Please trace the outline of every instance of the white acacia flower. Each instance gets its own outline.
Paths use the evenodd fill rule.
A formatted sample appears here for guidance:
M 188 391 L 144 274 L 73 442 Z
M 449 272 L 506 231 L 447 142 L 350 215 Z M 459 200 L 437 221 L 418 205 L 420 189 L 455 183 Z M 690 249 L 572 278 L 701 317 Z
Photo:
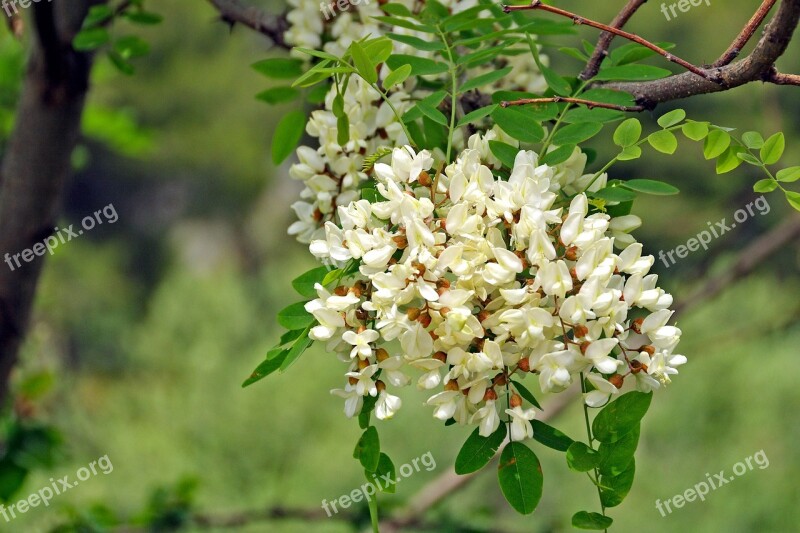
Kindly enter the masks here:
M 511 416 L 510 437 L 510 441 L 521 441 L 533 437 L 533 429 L 530 421 L 535 418 L 535 411 L 533 407 L 524 411 L 520 405 L 511 409 L 506 409 L 505 412 Z
M 596 389 L 584 394 L 584 400 L 587 406 L 596 408 L 601 407 L 610 401 L 611 396 L 619 392 L 616 386 L 606 380 L 601 375 L 590 372 L 585 375 L 587 379 Z
M 380 334 L 376 331 L 371 329 L 367 329 L 360 333 L 357 333 L 351 330 L 345 331 L 342 335 L 342 340 L 353 346 L 349 357 L 354 358 L 358 357 L 362 359 L 366 359 L 372 355 L 373 350 L 370 344 L 378 340 Z
M 488 437 L 497 430 L 500 424 L 500 418 L 495 405 L 495 401 L 490 400 L 470 417 L 470 423 L 479 423 L 479 436 Z
M 377 419 L 384 420 L 391 419 L 400 408 L 402 404 L 402 401 L 399 397 L 391 395 L 385 390 L 379 393 L 379 395 L 375 405 L 375 414 Z
M 363 395 L 358 393 L 355 387 L 348 383 L 344 389 L 334 389 L 330 391 L 330 393 L 345 399 L 345 405 L 344 409 L 345 415 L 349 418 L 351 418 L 360 412 L 363 404 Z

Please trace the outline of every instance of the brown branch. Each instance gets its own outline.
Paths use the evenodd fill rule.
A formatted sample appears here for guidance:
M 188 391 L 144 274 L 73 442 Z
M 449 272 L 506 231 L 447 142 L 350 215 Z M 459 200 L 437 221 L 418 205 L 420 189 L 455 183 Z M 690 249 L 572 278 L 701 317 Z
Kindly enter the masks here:
M 777 70 L 773 70 L 764 80 L 778 85 L 791 85 L 800 86 L 800 75 L 794 74 L 786 74 L 777 72 Z
M 710 82 L 688 73 L 684 73 L 653 81 L 643 82 L 622 82 L 605 84 L 604 87 L 625 91 L 633 95 L 636 102 L 650 109 L 663 102 L 727 90 L 752 82 L 759 81 L 794 85 L 794 78 L 782 76 L 774 77 L 775 62 L 786 50 L 800 19 L 800 0 L 783 0 L 776 14 L 766 27 L 762 36 L 751 54 L 739 61 L 716 69 L 723 84 Z
M 597 42 L 594 52 L 586 66 L 579 76 L 580 79 L 585 80 L 591 79 L 598 73 L 602 62 L 608 54 L 608 49 L 615 36 L 613 32 L 604 31 L 600 36 Z M 609 26 L 616 28 L 622 28 L 633 15 L 648 0 L 630 0 L 612 21 Z
M 270 38 L 275 46 L 288 49 L 292 47 L 285 40 L 285 33 L 290 27 L 285 15 L 274 15 L 266 13 L 256 7 L 243 5 L 239 0 L 208 0 L 220 14 L 221 20 L 232 27 L 238 23 L 250 28 L 257 32 Z
M 503 5 L 503 9 L 507 13 L 514 11 L 531 10 L 541 10 L 556 14 L 573 20 L 574 24 L 579 25 L 585 25 L 599 29 L 620 36 L 645 47 L 659 54 L 669 61 L 677 64 L 692 73 L 705 80 L 715 83 L 722 83 L 718 76 L 712 72 L 706 71 L 670 53 L 662 48 L 635 34 L 604 24 L 580 16 L 571 12 L 555 7 L 544 4 L 539 0 L 534 0 L 530 5 L 516 6 Z
M 531 104 L 558 103 L 562 102 L 580 105 L 583 105 L 590 109 L 597 107 L 600 108 L 616 110 L 628 112 L 640 112 L 646 109 L 642 106 L 638 105 L 634 106 L 627 106 L 601 102 L 578 98 L 555 96 L 556 97 L 533 98 L 499 102 L 501 107 L 505 107 Z
M 720 67 L 730 64 L 741 52 L 743 48 L 753 35 L 777 1 L 778 0 L 764 0 L 760 7 L 747 23 L 739 35 L 725 52 L 711 67 Z

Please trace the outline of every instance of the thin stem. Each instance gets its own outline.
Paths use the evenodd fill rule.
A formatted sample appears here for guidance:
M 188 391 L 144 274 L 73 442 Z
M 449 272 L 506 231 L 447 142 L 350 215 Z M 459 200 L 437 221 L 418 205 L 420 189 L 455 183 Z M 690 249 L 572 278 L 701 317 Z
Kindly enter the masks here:
M 732 61 L 740 54 L 742 49 L 752 37 L 757 29 L 761 24 L 776 2 L 778 0 L 764 0 L 761 5 L 748 22 L 741 32 L 725 52 L 711 67 L 719 67 L 727 65 Z
M 591 109 L 596 107 L 600 108 L 616 110 L 628 112 L 640 112 L 646 109 L 642 106 L 638 105 L 632 106 L 627 106 L 570 97 L 554 96 L 555 97 L 536 98 L 522 99 L 510 101 L 503 101 L 500 103 L 501 107 L 506 107 L 520 105 L 548 103 L 554 102 L 557 103 L 564 102 L 579 105 L 584 105 Z
M 639 36 L 623 30 L 585 18 L 571 12 L 555 7 L 544 4 L 539 0 L 535 0 L 528 6 L 502 6 L 505 12 L 528 10 L 535 10 L 539 9 L 569 18 L 577 25 L 587 25 L 620 36 L 645 47 L 659 54 L 669 61 L 677 64 L 689 71 L 705 79 L 715 83 L 721 84 L 720 80 L 717 76 L 713 75 L 686 61 L 670 53 L 662 48 Z
M 594 448 L 593 446 L 594 438 L 592 433 L 588 408 L 584 400 L 582 403 L 583 407 L 585 424 L 590 448 Z M 599 480 L 600 480 L 598 468 L 596 467 L 593 469 L 594 473 L 594 480 L 601 508 L 601 512 L 604 517 L 606 514 L 606 509 L 603 503 Z M 580 372 L 581 388 L 583 394 L 587 393 L 584 373 Z
M 556 121 L 550 131 L 542 146 L 541 154 L 545 154 L 547 149 L 550 145 L 555 134 L 564 119 L 566 114 L 571 107 L 571 103 L 569 101 L 568 103 L 557 117 Z M 574 98 L 581 94 L 589 83 L 588 80 L 579 86 L 570 98 Z M 557 98 L 563 98 L 562 96 Z
M 371 496 L 368 496 L 368 505 L 370 514 L 371 522 L 373 533 L 380 533 L 379 526 L 379 521 L 377 501 L 377 493 Z
M 613 32 L 603 32 L 598 39 L 594 52 L 586 66 L 579 76 L 580 79 L 585 80 L 593 78 L 598 73 L 603 60 L 608 54 L 608 49 L 615 36 Z M 630 0 L 612 21 L 609 25 L 616 28 L 622 28 L 633 15 L 648 0 Z
M 447 51 L 450 63 L 449 67 L 451 78 L 451 112 L 446 155 L 446 163 L 450 162 L 452 147 L 453 135 L 455 127 L 458 94 L 457 93 L 457 75 L 455 63 L 451 46 L 441 29 L 437 24 L 437 30 Z

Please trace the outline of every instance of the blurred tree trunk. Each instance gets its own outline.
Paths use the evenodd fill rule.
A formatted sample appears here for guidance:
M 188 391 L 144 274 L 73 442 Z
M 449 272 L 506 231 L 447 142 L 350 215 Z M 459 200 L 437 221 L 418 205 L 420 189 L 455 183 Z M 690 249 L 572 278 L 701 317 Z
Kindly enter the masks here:
M 69 0 L 68 2 L 36 3 L 29 8 L 34 45 L 29 58 L 20 101 L 17 108 L 16 123 L 0 168 L 0 253 L 4 262 L 0 267 L 0 405 L 8 400 L 10 375 L 17 361 L 19 349 L 27 329 L 37 284 L 45 257 L 36 257 L 28 264 L 20 258 L 21 267 L 17 267 L 13 256 L 43 240 L 52 233 L 59 216 L 64 185 L 71 171 L 71 155 L 79 137 L 81 120 L 89 79 L 91 56 L 72 49 L 71 42 L 87 12 L 89 6 L 100 2 L 88 0 Z M 7 253 L 12 266 L 5 262 Z

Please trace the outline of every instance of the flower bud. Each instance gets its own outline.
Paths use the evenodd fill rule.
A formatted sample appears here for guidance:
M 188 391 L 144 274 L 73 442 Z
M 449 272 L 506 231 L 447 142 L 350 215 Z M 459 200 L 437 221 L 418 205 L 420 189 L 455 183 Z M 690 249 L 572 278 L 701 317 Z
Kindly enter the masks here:
M 587 341 L 585 341 L 580 344 L 580 350 L 583 355 L 585 355 L 588 348 L 591 344 L 591 342 Z
M 334 289 L 333 293 L 337 296 L 342 297 L 346 296 L 348 292 L 348 287 L 343 286 L 339 286 Z
M 524 357 L 519 360 L 518 364 L 518 368 L 524 372 L 529 372 L 530 370 L 530 362 L 528 357 Z
M 431 185 L 432 181 L 430 176 L 426 171 L 422 171 L 419 175 L 418 180 L 421 185 L 426 187 Z
M 348 377 L 348 381 L 351 386 L 354 386 L 358 384 L 358 379 L 354 377 Z
M 589 330 L 587 329 L 589 328 L 584 325 L 580 324 L 573 326 L 573 333 L 575 338 L 580 338 L 584 337 L 588 334 Z
M 360 371 L 370 366 L 370 362 L 368 360 L 364 359 L 359 359 L 357 364 Z
M 655 351 L 655 347 L 651 345 L 644 345 L 639 348 L 639 352 L 643 351 L 649 354 L 650 356 L 654 355 Z
M 490 388 L 486 390 L 486 391 L 483 398 L 484 401 L 492 401 L 497 400 L 497 395 L 493 388 Z
M 623 376 L 619 374 L 614 374 L 616 375 L 611 376 L 608 381 L 618 389 L 621 389 L 624 383 L 624 378 Z
M 451 285 L 449 280 L 448 280 L 444 278 L 440 278 L 436 283 L 437 289 L 449 289 Z
M 431 321 L 432 320 L 430 315 L 426 312 L 426 313 L 420 315 L 418 320 L 422 325 L 425 329 L 426 328 L 430 325 Z
M 571 246 L 565 250 L 565 259 L 572 261 L 573 261 L 577 260 L 577 256 L 578 248 L 575 246 Z
M 446 383 L 444 387 L 446 391 L 456 391 L 460 390 L 460 388 L 456 380 L 451 380 Z
M 491 315 L 488 311 L 484 310 L 481 310 L 477 315 L 478 320 L 482 323 L 483 322 L 488 319 Z
M 383 381 L 379 380 L 377 380 L 375 384 L 378 393 L 380 393 L 386 390 L 386 385 Z
M 507 381 L 506 377 L 504 373 L 501 373 L 494 377 L 493 382 L 492 381 L 493 386 L 497 386 L 502 387 L 506 385 Z
M 631 372 L 635 374 L 641 371 L 644 365 L 639 361 L 637 360 L 632 360 L 629 365 L 630 367 Z
M 411 307 L 407 309 L 406 313 L 409 320 L 414 321 L 418 319 L 420 315 L 421 312 L 419 308 Z
M 398 249 L 403 249 L 407 248 L 408 244 L 408 242 L 407 238 L 403 235 L 399 235 L 392 238 Z
M 644 320 L 643 318 L 636 318 L 631 324 L 631 329 L 636 333 L 641 334 L 641 327 Z
M 356 317 L 358 320 L 365 321 L 369 318 L 367 311 L 361 308 L 357 308 L 355 312 Z
M 518 394 L 514 393 L 511 397 L 510 402 L 510 406 L 513 408 L 520 407 L 522 404 L 522 399 Z
M 380 362 L 384 361 L 390 357 L 387 351 L 383 348 L 378 348 L 375 352 L 376 358 L 378 362 Z
M 432 357 L 437 360 L 443 362 L 441 363 L 446 363 L 447 358 L 447 354 L 443 351 L 437 351 Z

